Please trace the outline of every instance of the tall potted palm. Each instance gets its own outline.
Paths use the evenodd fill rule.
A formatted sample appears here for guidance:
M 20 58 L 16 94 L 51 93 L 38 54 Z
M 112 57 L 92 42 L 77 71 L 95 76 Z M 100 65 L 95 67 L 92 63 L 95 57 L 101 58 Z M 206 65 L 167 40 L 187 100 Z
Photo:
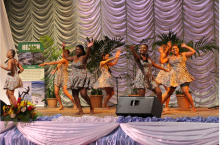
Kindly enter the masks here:
M 115 51 L 115 49 L 124 45 L 124 42 L 122 42 L 123 38 L 114 38 L 110 39 L 109 37 L 105 36 L 104 35 L 104 39 L 100 40 L 94 40 L 94 44 L 91 51 L 90 52 L 90 57 L 87 64 L 87 68 L 90 73 L 94 75 L 95 81 L 97 81 L 97 80 L 101 74 L 100 66 L 100 62 L 102 61 L 101 55 L 103 52 L 107 53 L 111 56 L 112 56 L 111 53 Z M 90 98 L 93 105 L 93 107 L 101 107 L 102 105 L 102 101 L 103 95 L 102 90 L 98 89 L 95 89 L 93 87 L 91 93 Z M 90 41 L 88 37 L 87 40 L 88 41 Z

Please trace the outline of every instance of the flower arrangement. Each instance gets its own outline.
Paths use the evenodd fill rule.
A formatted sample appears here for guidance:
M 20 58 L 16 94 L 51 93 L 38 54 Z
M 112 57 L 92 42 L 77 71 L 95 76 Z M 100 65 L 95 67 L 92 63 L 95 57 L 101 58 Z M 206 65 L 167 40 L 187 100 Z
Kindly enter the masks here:
M 19 121 L 26 123 L 36 120 L 38 116 L 42 116 L 40 114 L 36 112 L 35 108 L 37 108 L 29 101 L 21 101 L 21 98 L 18 98 L 17 102 L 15 102 L 11 105 L 5 106 L 3 106 L 3 115 L 1 119 L 3 121 L 5 121 L 5 127 L 6 127 L 9 121 L 14 121 L 12 122 L 16 125 Z

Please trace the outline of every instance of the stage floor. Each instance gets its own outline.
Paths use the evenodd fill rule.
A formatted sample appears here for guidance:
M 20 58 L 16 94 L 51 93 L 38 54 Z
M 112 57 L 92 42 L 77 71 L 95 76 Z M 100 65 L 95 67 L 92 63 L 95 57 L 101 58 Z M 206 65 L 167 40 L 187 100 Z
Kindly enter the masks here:
M 170 117 L 174 118 L 183 117 L 187 117 L 185 116 L 191 117 L 195 117 L 199 116 L 205 118 L 212 116 L 219 117 L 219 109 L 198 108 L 196 113 L 190 113 L 190 109 L 186 109 L 170 108 L 171 110 L 165 112 L 167 113 L 160 118 Z M 74 114 L 78 111 L 71 108 L 64 108 L 64 110 L 55 110 L 58 108 L 41 107 L 37 107 L 36 109 L 37 111 L 42 113 L 44 117 L 45 116 L 52 116 L 56 114 L 62 114 L 62 116 L 73 116 L 80 117 L 83 115 L 76 115 Z M 91 115 L 92 116 L 103 117 L 107 116 L 111 116 L 115 117 L 117 116 L 115 113 L 117 108 L 113 107 L 109 110 L 104 110 L 101 108 L 95 108 L 95 114 Z M 89 112 L 89 107 L 85 107 L 84 109 L 83 107 L 84 113 L 84 115 L 90 115 Z

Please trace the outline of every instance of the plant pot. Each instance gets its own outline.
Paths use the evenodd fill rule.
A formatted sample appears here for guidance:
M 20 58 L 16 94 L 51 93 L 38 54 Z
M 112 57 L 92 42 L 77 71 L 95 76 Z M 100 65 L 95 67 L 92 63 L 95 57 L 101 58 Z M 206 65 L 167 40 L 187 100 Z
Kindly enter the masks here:
M 52 108 L 57 107 L 57 99 L 55 98 L 47 98 L 48 106 Z
M 102 107 L 102 103 L 103 95 L 90 95 L 90 99 L 92 104 L 94 108 L 101 108 Z
M 128 94 L 130 95 L 127 96 L 132 97 L 139 97 L 139 95 Z
M 190 104 L 186 98 L 185 99 L 184 95 L 176 95 L 177 99 L 178 107 L 179 108 L 187 109 L 190 108 Z

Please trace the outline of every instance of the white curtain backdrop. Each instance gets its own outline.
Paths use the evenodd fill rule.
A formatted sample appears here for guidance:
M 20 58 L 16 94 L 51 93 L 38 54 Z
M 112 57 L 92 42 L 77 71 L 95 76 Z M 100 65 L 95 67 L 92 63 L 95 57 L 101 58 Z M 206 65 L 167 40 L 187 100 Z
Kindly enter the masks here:
M 186 42 L 192 39 L 196 41 L 205 36 L 210 40 L 215 39 L 218 45 L 219 35 L 219 0 L 201 0 L 197 1 L 185 0 L 170 0 L 165 2 L 161 0 L 122 0 L 118 1 L 110 0 L 69 0 L 65 1 L 49 0 L 44 1 L 40 0 L 24 0 L 20 1 L 12 0 L 5 0 L 5 5 L 16 49 L 19 41 L 38 41 L 39 37 L 45 34 L 54 38 L 56 44 L 60 46 L 63 41 L 69 46 L 74 46 L 84 43 L 86 37 L 97 39 L 102 39 L 104 35 L 111 37 L 122 37 L 127 44 L 138 44 L 142 39 L 155 37 L 159 33 L 167 33 L 171 28 L 181 38 Z M 219 56 L 217 51 L 214 53 L 210 52 L 205 54 L 201 52 L 201 56 L 187 61 L 187 68 L 191 74 L 195 77 L 195 81 L 190 84 L 190 89 L 196 106 L 205 107 L 209 107 L 214 105 L 218 105 L 218 76 Z M 132 75 L 132 65 L 135 61 L 126 59 L 123 54 L 119 60 L 118 64 L 112 68 L 112 75 L 116 77 L 120 74 L 125 73 Z M 119 96 L 130 95 L 130 80 L 126 79 L 119 79 Z M 151 50 L 150 55 L 153 60 L 158 63 L 159 52 Z M 65 105 L 72 105 L 71 101 L 63 95 L 62 100 Z M 115 95 L 111 99 L 109 105 L 117 103 L 116 96 L 116 86 L 115 89 Z M 170 104 L 176 107 L 175 93 L 171 98 Z M 151 39 L 148 43 L 150 50 L 152 45 L 156 39 Z M 51 68 L 47 67 L 45 75 L 50 75 Z M 145 96 L 154 95 L 149 89 Z M 160 70 L 154 69 L 153 73 L 156 75 Z M 87 105 L 83 100 L 82 102 L 83 106 Z M 72 68 L 69 65 L 69 70 Z M 161 88 L 164 93 L 164 88 Z
M 1 56 L 0 59 L 0 64 L 6 66 L 5 62 L 7 59 L 6 55 L 8 50 L 11 49 L 17 50 L 15 48 L 15 47 L 10 28 L 8 20 L 7 15 L 4 4 L 3 0 L 1 0 L 0 10 L 1 12 L 0 32 L 1 33 L 0 38 L 1 38 L 0 51 Z M 6 104 L 10 104 L 8 97 L 6 95 L 6 90 L 3 90 L 4 85 L 5 83 L 5 79 L 7 75 L 8 71 L 4 70 L 5 69 L 0 68 L 0 99 L 6 103 Z M 16 99 L 18 96 L 18 92 L 16 89 L 15 94 Z M 17 59 L 17 55 L 16 54 L 15 59 Z

